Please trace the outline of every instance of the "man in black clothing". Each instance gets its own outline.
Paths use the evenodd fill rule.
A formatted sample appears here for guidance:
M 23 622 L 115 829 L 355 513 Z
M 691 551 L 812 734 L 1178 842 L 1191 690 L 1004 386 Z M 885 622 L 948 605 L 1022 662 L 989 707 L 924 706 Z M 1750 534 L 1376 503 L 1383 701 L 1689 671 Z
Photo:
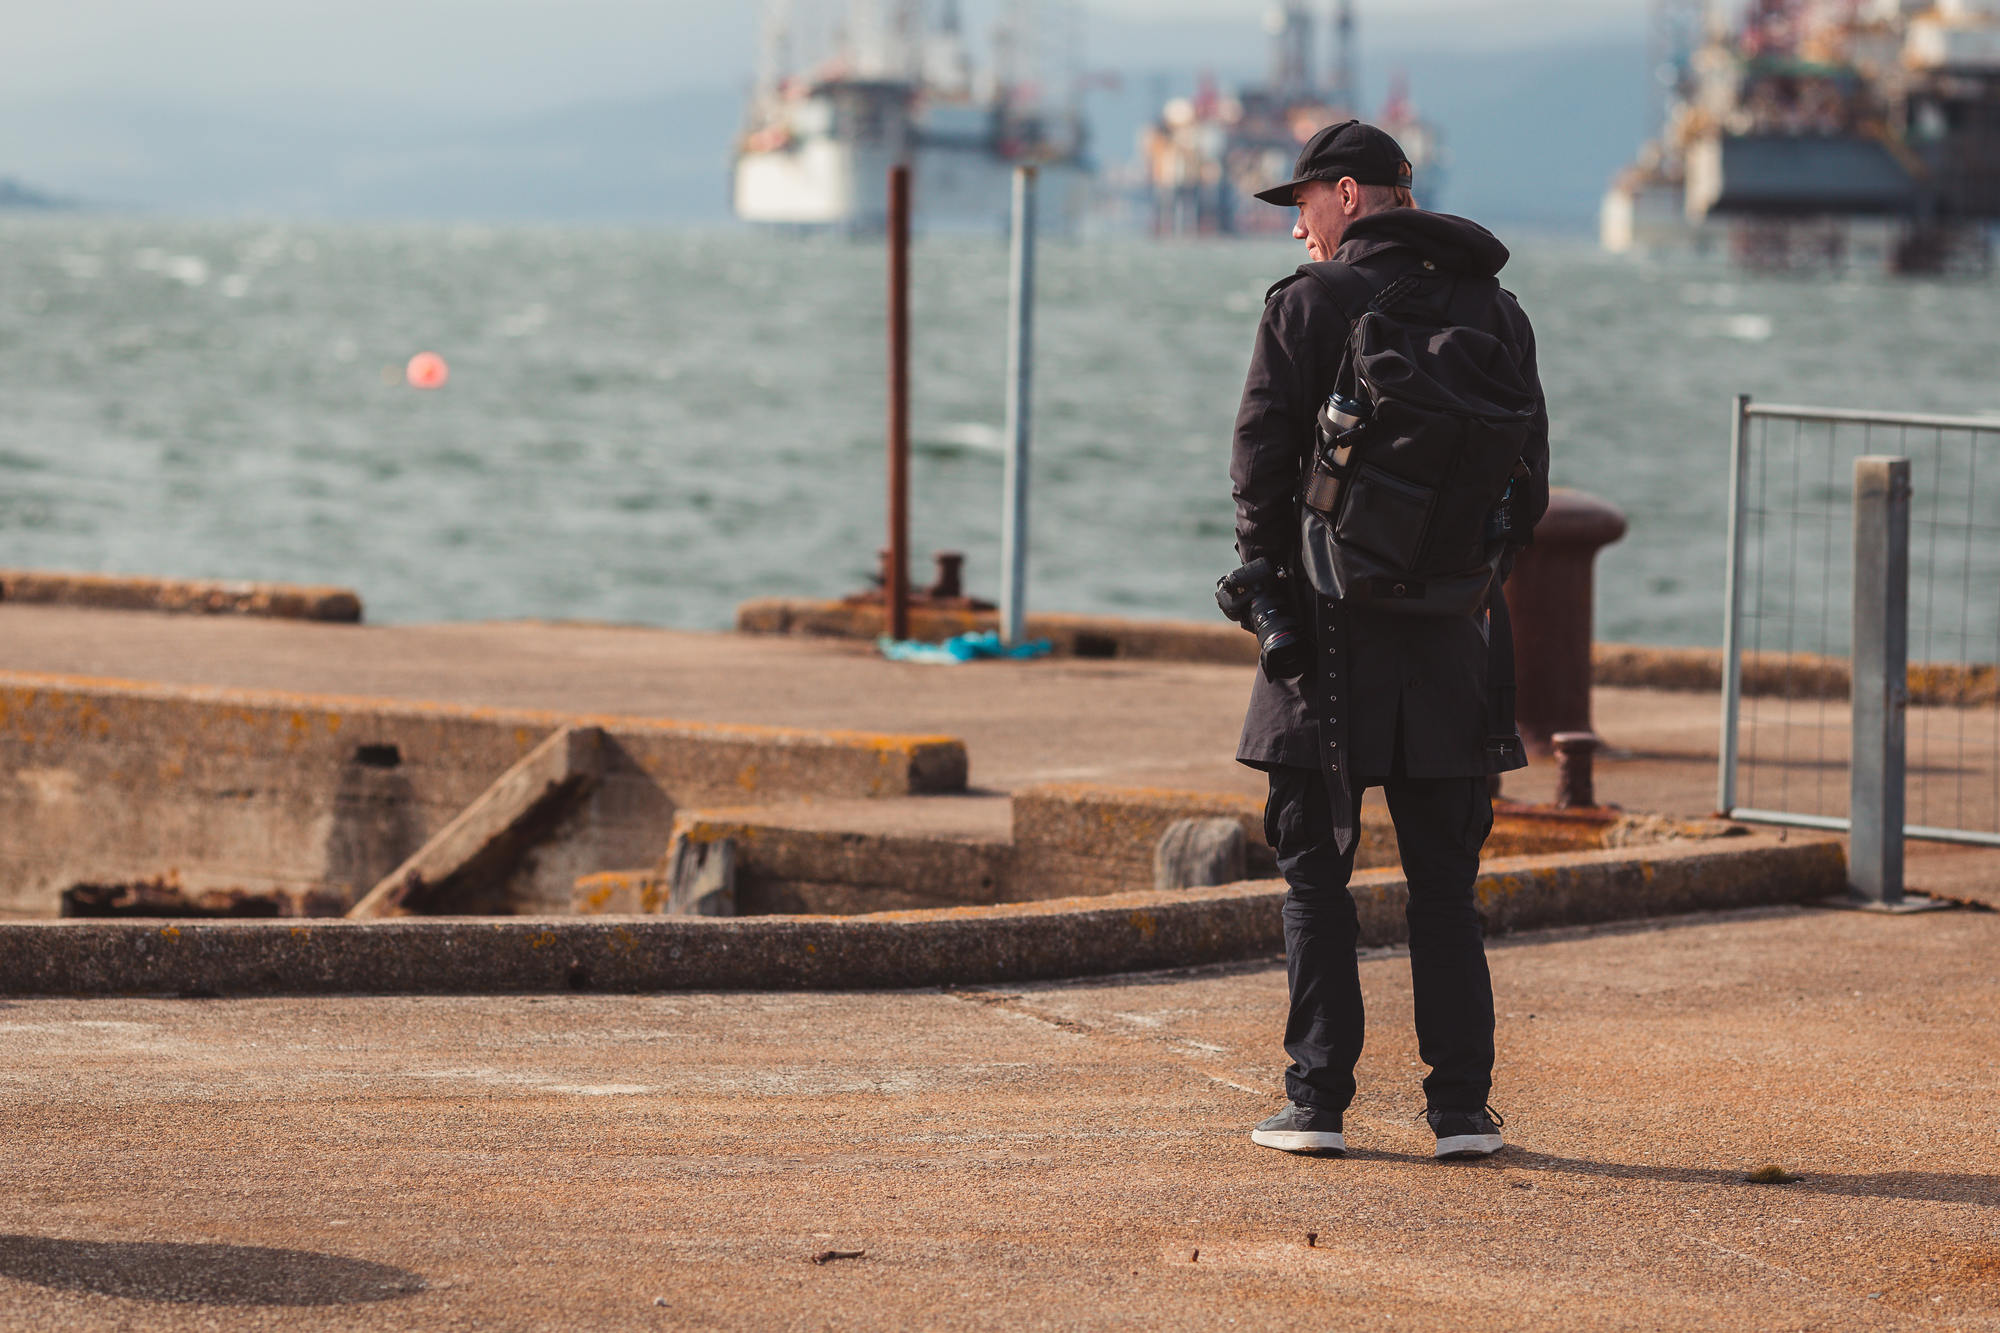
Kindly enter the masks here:
M 1408 919 L 1419 1050 L 1431 1071 L 1423 1086 L 1439 1157 L 1483 1155 L 1501 1147 L 1500 1120 L 1488 1106 L 1494 1056 L 1491 988 L 1473 891 L 1481 849 L 1492 825 L 1489 776 L 1526 765 L 1511 719 L 1511 640 L 1496 587 L 1487 610 L 1474 617 L 1395 614 L 1322 597 L 1299 576 L 1302 474 L 1314 444 L 1316 414 L 1335 387 L 1352 324 L 1373 294 L 1408 276 L 1398 308 L 1491 333 L 1513 358 L 1536 403 L 1511 498 L 1514 532 L 1529 533 L 1547 504 L 1547 418 L 1536 373 L 1533 331 L 1513 297 L 1492 281 L 1509 256 L 1499 240 L 1471 221 L 1416 209 L 1408 160 L 1390 135 L 1357 121 L 1320 130 L 1301 153 L 1295 178 L 1257 197 L 1300 209 L 1294 232 L 1314 261 L 1270 289 L 1234 433 L 1232 464 L 1238 551 L 1246 565 L 1261 558 L 1290 573 L 1285 583 L 1313 643 L 1313 665 L 1300 680 L 1256 679 L 1237 758 L 1269 774 L 1266 832 L 1290 887 L 1283 910 L 1290 991 L 1286 1036 L 1288 1105 L 1252 1132 L 1255 1143 L 1291 1152 L 1338 1153 L 1345 1149 L 1342 1123 L 1364 1034 L 1355 906 L 1349 891 L 1363 789 L 1383 786 L 1396 830 L 1409 891 Z

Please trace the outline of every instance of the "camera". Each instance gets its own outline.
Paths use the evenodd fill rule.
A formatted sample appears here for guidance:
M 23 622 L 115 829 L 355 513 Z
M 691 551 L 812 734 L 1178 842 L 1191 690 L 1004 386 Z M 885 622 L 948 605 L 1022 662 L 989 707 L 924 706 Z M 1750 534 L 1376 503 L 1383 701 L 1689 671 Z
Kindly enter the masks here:
M 1289 592 L 1283 581 L 1283 573 L 1262 557 L 1219 579 L 1217 585 L 1217 602 L 1225 616 L 1255 633 L 1260 644 L 1260 667 L 1271 680 L 1296 678 L 1306 673 L 1311 651 L 1291 613 Z
M 1485 536 L 1488 544 L 1515 543 L 1518 538 L 1513 517 L 1514 482 L 1510 479 L 1499 501 L 1487 515 Z

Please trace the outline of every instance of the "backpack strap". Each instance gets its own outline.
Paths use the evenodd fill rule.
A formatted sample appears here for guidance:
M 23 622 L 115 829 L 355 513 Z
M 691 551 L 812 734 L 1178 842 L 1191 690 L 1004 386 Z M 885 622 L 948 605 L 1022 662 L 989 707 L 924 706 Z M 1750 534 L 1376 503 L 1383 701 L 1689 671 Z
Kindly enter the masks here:
M 1343 345 L 1334 380 L 1337 390 L 1354 393 L 1353 355 L 1355 338 L 1363 314 L 1380 312 L 1401 299 L 1416 284 L 1409 275 L 1396 279 L 1378 289 L 1375 282 L 1350 265 L 1339 261 L 1323 261 L 1300 266 L 1297 273 L 1311 276 L 1332 297 L 1349 323 L 1349 335 Z
M 1346 318 L 1352 322 L 1368 309 L 1378 293 L 1374 283 L 1350 265 L 1339 261 L 1307 263 L 1298 269 L 1299 274 L 1312 277 L 1332 296 Z
M 1297 272 L 1314 278 L 1334 299 L 1350 322 L 1369 312 L 1383 312 L 1398 303 L 1421 283 L 1422 275 L 1414 272 L 1403 275 L 1378 288 L 1372 280 L 1350 265 L 1336 260 L 1303 265 Z

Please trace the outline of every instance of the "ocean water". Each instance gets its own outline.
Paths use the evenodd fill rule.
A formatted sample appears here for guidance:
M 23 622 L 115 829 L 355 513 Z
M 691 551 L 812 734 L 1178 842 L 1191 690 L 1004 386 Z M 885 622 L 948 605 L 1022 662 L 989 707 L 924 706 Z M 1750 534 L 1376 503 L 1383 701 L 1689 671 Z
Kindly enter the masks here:
M 378 622 L 540 616 L 714 628 L 750 596 L 846 594 L 873 571 L 883 528 L 884 259 L 878 246 L 737 232 L 263 224 L 57 217 L 0 221 L 0 565 L 336 583 L 357 587 Z M 1517 254 L 1505 277 L 1536 323 L 1558 482 L 1611 498 L 1631 515 L 1631 534 L 1599 560 L 1599 637 L 1666 644 L 1717 641 L 1730 396 L 1896 410 L 2000 412 L 2000 306 L 1989 283 L 1754 276 L 1695 261 L 1639 263 L 1602 256 L 1583 241 L 1511 237 Z M 1228 438 L 1263 289 L 1302 258 L 1291 242 L 1175 243 L 1110 238 L 1042 248 L 1029 603 L 1036 609 L 1209 618 L 1214 578 L 1233 567 Z M 999 542 L 1006 252 L 998 242 L 920 241 L 913 262 L 913 541 L 923 582 L 932 549 L 965 550 L 973 592 L 995 592 Z M 450 384 L 430 393 L 405 386 L 400 367 L 421 349 L 448 359 Z

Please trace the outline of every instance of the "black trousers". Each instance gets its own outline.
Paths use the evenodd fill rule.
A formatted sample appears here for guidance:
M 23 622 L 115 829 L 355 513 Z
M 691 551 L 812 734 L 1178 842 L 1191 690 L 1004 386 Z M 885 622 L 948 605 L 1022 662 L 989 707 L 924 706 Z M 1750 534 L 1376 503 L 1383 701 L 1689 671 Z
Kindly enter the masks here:
M 1488 1101 L 1494 1057 L 1492 991 L 1474 893 L 1480 851 L 1492 827 L 1492 808 L 1486 777 L 1426 780 L 1392 778 L 1371 784 L 1385 787 L 1409 889 L 1407 914 L 1419 1052 L 1431 1071 L 1423 1083 L 1429 1109 L 1477 1109 Z M 1363 1046 L 1364 1016 L 1357 957 L 1358 918 L 1348 886 L 1355 852 L 1336 848 L 1327 785 L 1318 770 L 1282 766 L 1271 771 L 1265 830 L 1290 888 L 1283 907 L 1290 999 L 1284 1046 L 1291 1060 L 1285 1083 L 1291 1101 L 1343 1113 L 1355 1094 L 1354 1069 Z

